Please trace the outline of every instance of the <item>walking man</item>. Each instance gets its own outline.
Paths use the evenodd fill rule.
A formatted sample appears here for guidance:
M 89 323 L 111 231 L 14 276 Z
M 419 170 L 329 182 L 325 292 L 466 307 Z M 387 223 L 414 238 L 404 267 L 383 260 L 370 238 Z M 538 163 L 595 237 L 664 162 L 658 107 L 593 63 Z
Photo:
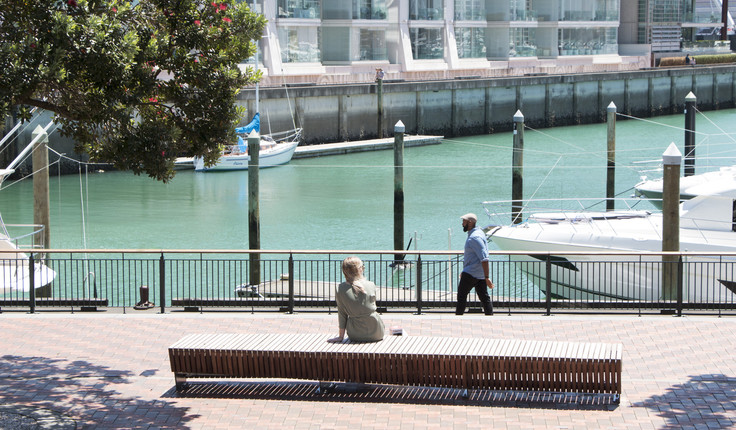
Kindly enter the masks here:
M 466 307 L 468 294 L 474 287 L 486 315 L 493 315 L 493 308 L 488 289 L 493 289 L 494 285 L 489 276 L 489 256 L 484 232 L 476 226 L 477 216 L 471 212 L 461 217 L 462 221 L 463 231 L 468 232 L 468 236 L 465 245 L 464 252 L 463 269 L 458 286 L 456 315 L 462 315 Z

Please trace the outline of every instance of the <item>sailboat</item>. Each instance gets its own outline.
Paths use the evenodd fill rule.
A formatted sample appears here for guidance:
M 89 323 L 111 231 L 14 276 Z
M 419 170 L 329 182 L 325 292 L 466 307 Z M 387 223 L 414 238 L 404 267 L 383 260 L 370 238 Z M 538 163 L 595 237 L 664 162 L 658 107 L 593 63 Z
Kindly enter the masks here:
M 193 163 L 194 171 L 212 171 L 247 170 L 250 163 L 250 156 L 248 152 L 248 148 L 243 136 L 247 137 L 253 131 L 260 133 L 260 114 L 256 113 L 250 123 L 245 126 L 236 129 L 238 144 L 226 146 L 217 163 L 211 166 L 205 166 L 203 158 L 194 156 Z M 259 152 L 259 168 L 276 166 L 288 163 L 292 158 L 301 137 L 301 127 L 287 132 L 261 136 Z
M 17 252 L 21 242 L 27 242 L 34 235 L 41 232 L 39 230 L 13 237 L 9 231 L 0 214 L 0 251 L 10 251 L 8 252 L 0 252 L 0 295 L 10 294 L 14 291 L 27 292 L 32 288 L 38 289 L 50 284 L 56 277 L 56 272 L 41 262 L 35 262 L 31 271 L 29 256 L 23 252 Z M 26 147 L 10 164 L 8 168 L 0 169 L 0 186 L 6 177 L 13 173 L 15 166 L 19 164 L 42 136 L 39 135 L 29 143 Z M 12 134 L 17 130 L 21 123 L 19 122 L 0 142 L 0 148 Z M 45 128 L 48 129 L 52 123 Z M 33 280 L 31 283 L 31 275 Z

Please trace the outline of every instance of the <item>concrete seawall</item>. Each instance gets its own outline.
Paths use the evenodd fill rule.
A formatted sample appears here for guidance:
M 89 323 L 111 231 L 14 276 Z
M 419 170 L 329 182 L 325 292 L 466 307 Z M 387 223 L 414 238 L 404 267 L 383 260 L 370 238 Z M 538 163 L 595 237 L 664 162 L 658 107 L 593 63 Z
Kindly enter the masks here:
M 523 111 L 526 125 L 536 128 L 603 122 L 608 104 L 613 101 L 621 113 L 639 117 L 649 117 L 683 112 L 686 94 L 691 91 L 697 96 L 697 109 L 704 111 L 736 107 L 736 65 L 719 65 L 647 69 L 637 71 L 568 75 L 543 75 L 502 78 L 469 78 L 439 81 L 399 82 L 383 81 L 384 118 L 382 124 L 384 137 L 393 136 L 393 126 L 400 120 L 406 125 L 406 134 L 443 136 L 450 137 L 486 134 L 512 130 L 512 116 L 518 110 Z M 263 134 L 293 129 L 295 123 L 304 128 L 303 143 L 308 145 L 374 139 L 378 137 L 376 84 L 355 84 L 324 86 L 291 84 L 287 86 L 260 88 L 260 107 Z M 73 153 L 73 142 L 54 133 L 50 137 L 51 148 L 72 158 L 84 160 L 88 157 Z M 27 130 L 15 141 L 15 148 L 0 155 L 6 166 L 31 139 L 31 130 Z M 249 87 L 239 94 L 238 103 L 246 107 L 249 115 L 255 111 L 255 90 Z M 63 172 L 78 172 L 78 165 L 73 162 L 63 160 L 59 163 Z M 31 169 L 28 163 L 18 171 L 28 173 Z M 44 114 L 43 124 L 50 119 L 50 114 Z M 51 153 L 51 163 L 58 157 Z
M 648 69 L 628 72 L 569 75 L 549 75 L 486 79 L 463 79 L 422 82 L 383 82 L 384 118 L 382 126 L 385 136 L 390 136 L 395 123 L 400 120 L 404 123 L 408 134 L 456 136 L 476 135 L 512 130 L 512 115 L 519 109 L 524 113 L 526 125 L 537 128 L 603 122 L 608 104 L 613 101 L 621 113 L 641 117 L 648 117 L 683 112 L 685 95 L 691 91 L 698 97 L 697 106 L 703 111 L 736 107 L 736 65 Z M 312 144 L 377 138 L 378 134 L 376 84 L 357 84 L 330 86 L 300 86 L 260 88 L 263 133 L 293 128 L 293 120 L 304 128 L 305 143 Z M 255 90 L 247 89 L 240 93 L 239 102 L 251 112 L 255 111 Z

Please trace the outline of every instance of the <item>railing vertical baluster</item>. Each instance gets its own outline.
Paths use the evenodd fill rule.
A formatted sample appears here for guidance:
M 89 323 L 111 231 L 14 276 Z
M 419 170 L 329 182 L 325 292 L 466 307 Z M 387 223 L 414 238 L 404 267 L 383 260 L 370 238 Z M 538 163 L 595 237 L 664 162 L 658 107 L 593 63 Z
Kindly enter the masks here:
M 678 259 L 677 274 L 677 316 L 680 317 L 682 316 L 683 304 L 683 288 L 684 284 L 683 279 L 683 260 L 681 254 Z
M 545 260 L 546 280 L 545 284 L 546 306 L 546 314 L 547 316 L 551 315 L 551 275 L 552 269 L 551 256 L 548 254 Z
M 288 263 L 288 272 L 289 276 L 288 283 L 289 292 L 288 311 L 289 315 L 294 313 L 294 266 L 293 253 L 290 253 Z
M 417 259 L 417 314 L 421 316 L 422 310 L 422 267 L 421 254 L 417 254 Z
M 35 313 L 36 302 L 35 279 L 35 258 L 32 252 L 29 257 L 29 280 L 30 302 L 30 313 Z M 17 253 L 16 256 L 17 259 Z
M 165 262 L 164 255 L 162 252 L 159 262 L 159 270 L 160 296 L 159 301 L 160 299 L 160 312 L 161 314 L 165 313 L 165 301 L 166 293 L 165 295 L 166 290 L 165 283 L 166 280 L 165 275 Z

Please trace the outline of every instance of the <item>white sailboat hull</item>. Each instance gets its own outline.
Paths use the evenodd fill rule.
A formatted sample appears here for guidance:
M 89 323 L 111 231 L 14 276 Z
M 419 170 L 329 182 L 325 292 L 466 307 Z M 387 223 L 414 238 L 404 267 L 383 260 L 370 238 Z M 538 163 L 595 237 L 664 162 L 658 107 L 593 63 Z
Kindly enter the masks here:
M 3 260 L 0 264 L 0 293 L 5 294 L 15 291 L 27 292 L 31 289 L 30 273 L 27 259 L 20 259 L 16 260 Z M 56 276 L 56 272 L 41 263 L 34 263 L 34 274 L 33 289 L 39 289 L 52 282 Z
M 271 148 L 259 152 L 259 168 L 271 167 L 286 164 L 291 160 L 299 142 L 286 142 L 276 144 Z M 251 157 L 247 154 L 240 154 L 236 155 L 222 155 L 215 165 L 209 167 L 205 166 L 202 158 L 198 157 L 194 158 L 194 167 L 195 171 L 218 171 L 247 170 Z

